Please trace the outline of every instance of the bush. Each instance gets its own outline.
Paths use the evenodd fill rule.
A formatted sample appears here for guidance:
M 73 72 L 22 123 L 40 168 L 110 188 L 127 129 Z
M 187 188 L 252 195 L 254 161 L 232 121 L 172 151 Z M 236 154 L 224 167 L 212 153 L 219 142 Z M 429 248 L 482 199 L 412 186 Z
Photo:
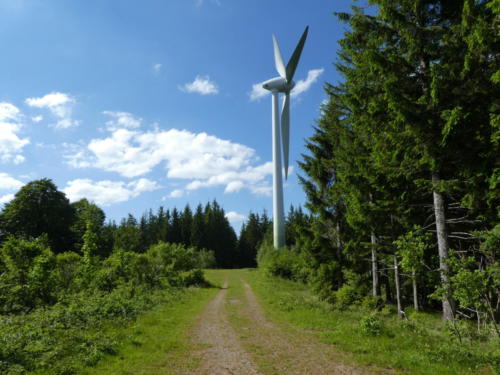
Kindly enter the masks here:
M 259 249 L 257 257 L 259 268 L 263 269 L 266 274 L 292 280 L 299 280 L 302 272 L 303 265 L 302 260 L 297 253 L 285 247 L 280 249 L 275 249 L 271 244 L 263 244 Z
M 336 293 L 336 306 L 341 309 L 343 309 L 349 306 L 354 304 L 355 302 L 359 301 L 360 297 L 358 291 L 356 287 L 350 284 L 344 284 Z
M 398 313 L 397 308 L 396 306 L 392 305 L 385 305 L 381 310 L 381 314 L 387 316 L 394 315 Z
M 54 272 L 55 283 L 59 293 L 65 293 L 72 292 L 76 290 L 77 278 L 80 270 L 82 258 L 76 253 L 72 252 L 65 252 L 57 255 L 55 261 L 56 264 Z
M 309 282 L 314 293 L 321 299 L 333 304 L 336 302 L 336 293 L 334 288 L 335 284 L 335 280 L 338 280 L 341 273 L 340 267 L 338 263 L 332 260 L 331 262 L 319 265 L 319 267 L 315 267 L 310 273 L 309 278 Z
M 380 311 L 384 305 L 384 302 L 381 296 L 366 296 L 362 301 L 362 307 L 367 310 L 375 310 Z
M 375 314 L 371 314 L 362 318 L 360 322 L 360 327 L 362 332 L 367 335 L 373 336 L 377 336 L 381 334 L 382 329 L 382 325 L 380 321 Z
M 201 249 L 196 252 L 196 264 L 197 268 L 204 269 L 216 268 L 216 262 L 215 255 L 214 251 L 205 249 Z
M 55 284 L 53 275 L 53 271 L 55 267 L 55 257 L 44 238 L 32 240 L 20 239 L 11 236 L 3 245 L 0 249 L 0 256 L 3 270 L 0 280 L 0 306 L 2 306 L 0 311 L 5 313 L 12 312 L 27 311 L 38 306 L 55 302 Z

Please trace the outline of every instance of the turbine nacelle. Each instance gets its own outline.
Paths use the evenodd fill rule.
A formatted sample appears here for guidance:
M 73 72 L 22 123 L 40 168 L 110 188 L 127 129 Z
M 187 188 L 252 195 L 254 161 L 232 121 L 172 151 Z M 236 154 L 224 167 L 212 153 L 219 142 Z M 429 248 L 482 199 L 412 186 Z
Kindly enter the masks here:
M 278 77 L 276 77 L 263 82 L 262 87 L 267 90 L 274 92 L 288 93 L 292 90 L 295 85 L 295 82 L 291 81 L 292 82 L 287 82 L 286 78 Z

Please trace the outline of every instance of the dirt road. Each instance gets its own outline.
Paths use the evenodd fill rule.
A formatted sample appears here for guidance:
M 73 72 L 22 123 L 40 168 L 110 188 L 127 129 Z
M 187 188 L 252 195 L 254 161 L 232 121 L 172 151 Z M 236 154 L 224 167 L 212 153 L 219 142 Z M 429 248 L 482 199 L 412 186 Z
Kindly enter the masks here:
M 339 356 L 330 345 L 319 342 L 317 338 L 306 332 L 285 328 L 279 324 L 271 321 L 265 316 L 251 287 L 245 280 L 238 278 L 226 279 L 217 295 L 207 306 L 192 334 L 192 339 L 199 349 L 192 355 L 200 359 L 198 368 L 184 375 L 264 375 L 268 374 L 299 375 L 364 374 L 385 373 L 375 369 L 357 368 L 343 364 Z

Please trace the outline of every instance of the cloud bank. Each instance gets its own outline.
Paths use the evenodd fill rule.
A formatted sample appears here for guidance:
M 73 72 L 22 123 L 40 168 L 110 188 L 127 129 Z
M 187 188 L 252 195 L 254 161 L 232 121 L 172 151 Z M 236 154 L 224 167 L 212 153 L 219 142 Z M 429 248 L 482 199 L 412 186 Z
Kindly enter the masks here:
M 246 146 L 203 133 L 193 133 L 186 130 L 171 129 L 163 130 L 158 128 L 147 131 L 136 129 L 129 129 L 131 124 L 139 126 L 140 121 L 134 122 L 135 117 L 127 113 L 106 111 L 108 115 L 113 113 L 114 122 L 106 124 L 110 134 L 106 137 L 93 139 L 85 145 L 66 145 L 66 162 L 71 166 L 77 168 L 94 167 L 105 171 L 117 173 L 126 178 L 136 178 L 147 174 L 160 165 L 164 167 L 168 178 L 186 180 L 187 182 L 183 189 L 176 189 L 170 193 L 169 198 L 179 198 L 188 190 L 194 190 L 205 187 L 224 186 L 226 193 L 233 193 L 245 188 L 256 194 L 270 195 L 271 191 L 270 183 L 268 178 L 272 173 L 272 166 L 270 162 L 259 164 L 254 150 Z M 116 118 L 127 119 L 120 122 Z
M 63 191 L 72 202 L 85 198 L 96 203 L 97 205 L 108 206 L 112 204 L 126 201 L 139 195 L 144 192 L 154 191 L 159 188 L 158 184 L 154 181 L 145 178 L 141 178 L 127 183 L 122 181 L 111 181 L 107 180 L 99 181 L 93 181 L 89 179 L 77 179 L 69 181 Z

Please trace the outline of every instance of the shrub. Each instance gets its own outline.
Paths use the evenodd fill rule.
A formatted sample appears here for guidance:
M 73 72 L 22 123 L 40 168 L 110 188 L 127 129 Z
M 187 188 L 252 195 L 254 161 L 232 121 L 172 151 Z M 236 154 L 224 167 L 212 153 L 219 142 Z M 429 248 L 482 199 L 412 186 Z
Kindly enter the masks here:
M 2 306 L 0 311 L 9 312 L 28 310 L 41 305 L 54 302 L 54 286 L 53 270 L 55 267 L 55 259 L 53 254 L 44 238 L 32 240 L 21 239 L 10 237 L 3 245 L 0 250 L 0 255 L 3 271 L 0 280 L 0 306 Z
M 59 293 L 66 293 L 74 290 L 76 285 L 76 281 L 81 265 L 81 257 L 77 253 L 71 252 L 65 252 L 57 255 L 55 261 L 56 265 L 55 266 L 54 273 L 55 283 Z
M 343 309 L 353 304 L 358 301 L 360 297 L 356 287 L 350 284 L 344 284 L 336 293 L 336 306 L 341 309 Z
M 215 255 L 214 251 L 205 249 L 200 249 L 202 250 L 199 250 L 195 253 L 196 257 L 196 267 L 202 269 L 206 269 L 215 268 L 216 266 L 216 262 Z
M 362 303 L 362 307 L 367 310 L 375 310 L 380 311 L 384 305 L 384 302 L 381 296 L 367 296 L 363 298 Z
M 258 266 L 263 269 L 266 274 L 292 280 L 299 280 L 302 272 L 303 264 L 301 257 L 295 252 L 285 247 L 280 249 L 275 249 L 271 244 L 263 244 L 259 249 L 257 256 Z
M 380 321 L 375 314 L 370 314 L 372 315 L 365 316 L 361 319 L 360 323 L 360 327 L 362 332 L 367 335 L 373 336 L 377 336 L 381 334 L 382 329 L 382 325 Z
M 393 305 L 385 305 L 381 310 L 381 314 L 387 316 L 393 315 L 398 313 L 397 308 L 397 307 Z
M 336 293 L 334 288 L 336 279 L 337 281 L 341 272 L 338 262 L 332 261 L 325 264 L 321 264 L 316 268 L 311 271 L 309 277 L 310 284 L 314 293 L 321 299 L 333 304 L 336 302 Z

